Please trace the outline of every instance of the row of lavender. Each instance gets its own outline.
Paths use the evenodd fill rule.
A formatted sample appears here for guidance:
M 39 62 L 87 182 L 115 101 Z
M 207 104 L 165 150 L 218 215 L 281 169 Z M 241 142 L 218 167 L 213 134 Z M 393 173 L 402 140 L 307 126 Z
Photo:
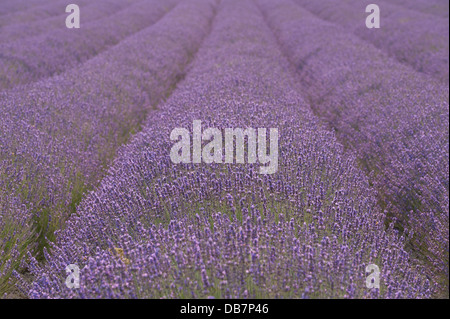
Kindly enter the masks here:
M 45 20 L 50 19 L 57 16 L 61 16 L 65 11 L 66 6 L 68 5 L 67 1 L 63 0 L 56 0 L 54 1 L 48 1 L 45 3 L 40 5 L 27 7 L 25 10 L 21 10 L 8 13 L 1 16 L 0 23 L 0 28 L 10 25 L 15 24 L 20 24 L 26 22 L 28 23 L 33 22 L 40 20 Z M 88 4 L 88 1 L 80 1 L 79 4 Z
M 209 27 L 213 14 L 213 1 L 200 0 L 192 2 L 188 1 L 177 5 L 156 24 L 140 32 L 92 59 L 76 69 L 31 85 L 0 93 L 0 182 L 2 193 L 19 200 L 27 207 L 29 222 L 34 224 L 40 237 L 38 241 L 41 247 L 46 244 L 46 236 L 52 236 L 54 230 L 61 227 L 66 217 L 72 212 L 86 190 L 95 185 L 105 167 L 110 163 L 118 146 L 127 141 L 128 137 L 138 129 L 146 114 L 154 110 L 159 101 L 167 97 L 184 74 L 184 69 L 198 48 Z M 1 229 L 14 229 L 17 225 L 11 217 L 23 211 L 12 208 L 2 212 Z M 12 232 L 2 232 L 0 243 Z M 168 8 L 178 1 L 163 1 Z M 0 287 L 4 284 L 8 276 L 2 276 Z M 10 256 L 3 256 L 2 265 Z M 7 239 L 12 243 L 16 241 L 15 237 Z
M 76 30 L 68 29 L 62 23 L 60 27 L 33 37 L 23 39 L 19 41 L 12 41 L 0 43 L 0 89 L 8 89 L 18 85 L 33 82 L 62 72 L 79 65 L 131 35 L 151 25 L 160 19 L 178 0 L 161 1 L 157 0 L 144 0 L 135 3 L 109 16 L 84 24 L 82 28 Z M 108 1 L 103 2 L 93 5 L 98 10 L 111 5 Z
M 391 3 L 410 9 L 415 10 L 419 12 L 431 14 L 441 17 L 448 18 L 449 16 L 449 2 L 446 0 L 390 0 Z
M 349 297 L 377 298 L 429 297 L 433 288 L 423 276 L 421 269 L 412 265 L 404 247 L 405 237 L 399 238 L 392 225 L 385 231 L 385 215 L 378 209 L 374 194 L 363 172 L 357 169 L 354 157 L 345 154 L 332 133 L 323 128 L 310 111 L 308 103 L 298 93 L 292 67 L 282 54 L 273 35 L 252 0 L 223 0 L 220 5 L 211 33 L 199 51 L 186 78 L 157 112 L 149 113 L 143 130 L 127 146 L 123 147 L 100 187 L 88 195 L 68 221 L 65 229 L 58 232 L 56 241 L 43 266 L 33 261 L 29 266 L 36 279 L 30 288 L 22 281 L 22 286 L 32 298 L 250 298 Z M 201 120 L 204 127 L 226 128 L 275 127 L 280 130 L 278 172 L 272 175 L 259 175 L 259 164 L 173 164 L 169 156 L 171 145 L 170 137 L 172 129 L 181 126 L 191 131 L 193 120 Z M 365 267 L 372 262 L 382 268 L 381 289 L 367 290 Z M 67 264 L 77 264 L 81 269 L 81 289 L 70 289 L 65 286 Z
M 45 0 L 4 0 L 1 7 L 0 8 L 0 16 L 17 12 L 24 11 L 32 7 L 36 7 L 40 5 L 42 5 L 49 1 Z M 53 1 L 55 0 L 50 0 Z
M 64 12 L 67 4 L 67 0 L 53 4 L 51 8 L 47 8 L 44 12 L 52 12 L 59 13 L 44 19 L 33 19 L 34 10 L 17 13 L 9 19 L 4 18 L 0 19 L 0 24 L 9 24 L 0 27 L 0 42 L 11 42 L 24 41 L 25 38 L 41 35 L 59 29 L 61 30 L 65 28 L 65 21 L 68 14 Z M 97 0 L 94 2 L 86 0 L 81 0 L 76 3 L 80 6 L 82 13 L 82 23 L 88 25 L 98 20 L 109 16 L 121 10 L 137 1 L 129 2 L 113 0 Z M 72 32 L 76 32 L 80 30 L 72 30 Z
M 370 45 L 328 23 L 321 20 L 287 0 L 276 1 L 258 0 L 261 8 L 266 16 L 286 54 L 297 69 L 298 76 L 301 81 L 301 89 L 306 95 L 314 111 L 334 129 L 343 144 L 359 153 L 360 165 L 371 172 L 371 180 L 378 188 L 380 205 L 403 222 L 400 227 L 414 228 L 413 248 L 418 255 L 427 258 L 434 278 L 448 287 L 448 259 L 449 253 L 448 236 L 449 206 L 449 122 L 448 87 L 416 72 L 394 61 Z
M 348 0 L 337 3 L 333 0 L 310 1 L 306 0 L 296 0 L 296 2 L 321 18 L 343 26 L 347 30 L 351 31 L 361 38 L 373 44 L 399 61 L 410 65 L 416 70 L 430 75 L 448 84 L 449 74 L 449 19 L 422 13 L 393 5 L 386 1 L 378 1 L 381 13 L 381 29 L 368 29 L 365 25 L 365 19 L 367 15 L 365 8 L 372 1 Z

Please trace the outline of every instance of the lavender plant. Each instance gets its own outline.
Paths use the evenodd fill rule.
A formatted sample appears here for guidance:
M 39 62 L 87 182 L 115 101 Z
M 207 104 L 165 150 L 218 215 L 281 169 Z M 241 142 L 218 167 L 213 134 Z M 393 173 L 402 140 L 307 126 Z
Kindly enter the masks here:
M 68 1 L 63 1 L 56 4 L 51 4 L 51 9 L 46 7 L 43 12 L 53 12 L 58 13 L 53 16 L 43 19 L 32 19 L 35 15 L 36 10 L 29 10 L 32 12 L 20 12 L 13 15 L 8 19 L 5 17 L 0 20 L 0 42 L 8 42 L 23 41 L 25 38 L 38 36 L 66 28 L 65 23 L 66 16 L 65 9 Z M 99 0 L 94 2 L 82 0 L 77 2 L 82 12 L 82 23 L 88 25 L 101 19 L 116 13 L 133 3 L 114 0 Z M 36 11 L 38 16 L 40 11 Z
M 66 5 L 67 7 L 67 2 L 60 0 L 56 0 L 54 1 L 48 2 L 35 6 L 31 6 L 24 10 L 13 12 L 3 15 L 0 21 L 0 28 L 10 25 L 23 23 L 24 21 L 28 22 L 32 22 L 51 18 L 62 15 L 65 11 Z M 87 2 L 79 1 L 80 4 L 89 3 Z
M 295 1 L 321 18 L 343 26 L 347 30 L 352 32 L 361 38 L 371 43 L 380 49 L 386 52 L 400 62 L 410 65 L 416 70 L 434 77 L 448 84 L 449 78 L 449 37 L 448 18 L 441 18 L 396 6 L 384 1 L 378 2 L 381 12 L 381 20 L 382 26 L 378 29 L 368 29 L 365 25 L 366 16 L 365 7 L 372 2 L 355 0 L 338 2 L 330 0 L 319 1 L 297 0 Z
M 357 152 L 361 166 L 366 169 L 379 192 L 379 202 L 390 214 L 402 222 L 396 227 L 413 229 L 416 235 L 410 244 L 415 255 L 426 261 L 429 276 L 442 283 L 444 292 L 448 284 L 448 261 L 449 179 L 448 175 L 449 163 L 449 124 L 448 87 L 416 72 L 394 61 L 378 50 L 331 24 L 320 20 L 290 1 L 273 2 L 261 0 L 259 4 L 273 29 L 285 53 L 296 68 L 301 84 L 299 88 L 304 92 L 316 114 L 337 131 L 337 135 L 344 145 Z
M 96 184 L 118 147 L 137 131 L 147 112 L 153 111 L 159 100 L 166 99 L 184 73 L 184 69 L 199 46 L 209 28 L 209 24 L 214 12 L 214 1 L 200 0 L 181 3 L 154 25 L 140 32 L 85 63 L 81 67 L 37 83 L 6 92 L 0 93 L 0 107 L 2 116 L 0 120 L 0 184 L 5 193 L 20 198 L 33 217 L 35 230 L 39 235 L 40 250 L 53 236 L 53 230 L 63 226 L 65 218 L 74 211 L 84 192 Z
M 421 267 L 414 265 L 404 248 L 406 237 L 399 237 L 393 223 L 385 230 L 385 215 L 377 205 L 375 193 L 351 152 L 345 153 L 332 132 L 328 131 L 312 113 L 306 99 L 295 90 L 298 86 L 292 66 L 283 56 L 271 31 L 252 0 L 228 0 L 221 2 L 211 31 L 195 58 L 187 76 L 158 111 L 148 113 L 142 132 L 135 135 L 130 143 L 121 148 L 117 157 L 100 186 L 88 195 L 68 221 L 65 229 L 58 231 L 55 243 L 46 254 L 46 263 L 40 265 L 30 256 L 29 268 L 36 279 L 30 287 L 23 281 L 20 286 L 33 298 L 315 298 L 428 298 L 434 287 L 423 275 Z M 170 131 L 176 127 L 191 128 L 192 121 L 200 118 L 206 127 L 278 127 L 280 134 L 280 161 L 278 173 L 270 175 L 258 175 L 259 167 L 252 164 L 173 164 L 170 159 Z M 380 289 L 370 290 L 365 287 L 365 265 L 376 263 L 382 270 Z M 65 286 L 65 266 L 77 263 L 81 269 L 81 289 L 70 289 Z
M 6 43 L 0 43 L 1 60 L 0 69 L 0 89 L 8 89 L 17 85 L 29 83 L 64 71 L 79 65 L 131 35 L 150 26 L 159 20 L 170 9 L 176 4 L 178 0 L 161 1 L 153 0 L 145 0 L 134 4 L 112 15 L 87 24 L 75 31 L 64 27 L 40 35 L 23 40 Z
M 17 12 L 24 11 L 30 8 L 36 7 L 40 5 L 42 5 L 49 1 L 43 0 L 6 0 L 2 2 L 2 6 L 0 8 L 0 16 Z
M 445 0 L 391 0 L 390 2 L 396 5 L 402 6 L 409 9 L 415 10 L 419 12 L 432 14 L 440 17 L 449 18 L 449 2 Z
M 12 272 L 20 267 L 21 262 L 26 255 L 27 251 L 32 250 L 35 237 L 32 227 L 32 218 L 31 214 L 25 205 L 21 202 L 19 198 L 13 196 L 4 189 L 4 185 L 0 178 L 0 297 L 12 288 L 9 282 Z M 3 171 L 3 168 L 0 164 L 0 174 L 3 175 L 8 172 Z

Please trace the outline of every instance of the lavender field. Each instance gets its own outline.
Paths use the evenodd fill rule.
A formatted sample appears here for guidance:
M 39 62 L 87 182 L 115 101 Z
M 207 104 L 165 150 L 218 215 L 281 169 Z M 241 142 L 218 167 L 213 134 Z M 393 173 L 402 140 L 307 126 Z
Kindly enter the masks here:
M 380 7 L 381 28 L 366 28 L 366 6 L 375 2 L 356 0 L 75 0 L 0 0 L 0 298 L 161 298 L 165 299 L 430 298 L 449 298 L 449 8 L 447 0 L 381 0 L 375 3 Z M 76 3 L 80 9 L 81 28 L 66 28 L 67 4 Z M 377 279 L 368 279 L 374 266 Z

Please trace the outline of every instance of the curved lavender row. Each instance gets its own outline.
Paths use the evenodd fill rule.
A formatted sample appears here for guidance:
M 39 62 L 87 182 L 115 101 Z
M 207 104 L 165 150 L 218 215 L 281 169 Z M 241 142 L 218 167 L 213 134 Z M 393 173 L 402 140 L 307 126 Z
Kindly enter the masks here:
M 359 152 L 360 164 L 370 172 L 378 190 L 380 202 L 388 211 L 416 230 L 414 245 L 415 253 L 431 259 L 431 271 L 448 283 L 448 259 L 449 143 L 448 135 L 449 129 L 448 87 L 434 82 L 393 61 L 367 44 L 327 23 L 316 18 L 290 1 L 280 1 L 276 4 L 260 0 L 261 7 L 265 13 L 285 52 L 296 67 L 302 83 L 302 89 L 307 95 L 315 112 L 334 128 L 343 143 Z M 414 219 L 431 215 L 419 224 L 414 223 Z M 421 226 L 428 228 L 425 232 Z
M 449 16 L 449 2 L 446 0 L 389 0 L 389 2 L 398 5 L 414 10 L 424 13 L 427 13 L 446 18 L 450 17 Z
M 203 298 L 210 296 L 222 298 L 377 297 L 428 297 L 430 286 L 417 269 L 410 265 L 407 254 L 393 229 L 384 232 L 384 215 L 379 212 L 365 176 L 355 165 L 354 158 L 346 156 L 332 134 L 321 127 L 296 91 L 289 63 L 283 58 L 274 38 L 252 0 L 222 1 L 211 33 L 201 48 L 186 78 L 159 111 L 149 114 L 143 131 L 135 136 L 132 142 L 123 148 L 100 187 L 83 201 L 76 214 L 71 216 L 64 230 L 58 232 L 57 241 L 45 265 L 29 264 L 36 279 L 28 294 L 33 298 Z M 201 119 L 205 128 L 209 126 L 221 129 L 228 127 L 278 127 L 280 134 L 280 160 L 278 172 L 272 175 L 259 175 L 259 165 L 185 164 L 177 165 L 170 162 L 170 131 L 177 126 L 191 130 L 194 119 Z M 383 270 L 381 292 L 365 289 L 365 264 L 376 262 Z M 65 287 L 65 266 L 76 262 L 81 268 L 81 288 L 71 290 Z
M 2 15 L 9 14 L 15 12 L 29 9 L 31 7 L 35 7 L 43 4 L 47 2 L 48 4 L 48 0 L 10 0 L 8 1 L 4 1 L 4 2 L 0 8 L 0 16 Z
M 295 0 L 302 6 L 322 18 L 342 26 L 351 31 L 361 38 L 373 44 L 395 58 L 400 62 L 411 65 L 415 70 L 428 74 L 448 84 L 449 78 L 449 36 L 448 19 L 440 18 L 399 7 L 383 1 L 377 2 L 380 8 L 381 16 L 381 27 L 377 29 L 368 29 L 365 25 L 366 16 L 365 7 L 372 2 L 368 1 L 352 0 L 343 1 L 338 4 L 332 0 L 311 1 L 305 0 Z
M 22 84 L 28 83 L 60 73 L 84 62 L 108 48 L 118 43 L 125 38 L 151 25 L 160 19 L 178 0 L 163 1 L 155 0 L 143 0 L 112 15 L 85 25 L 79 29 L 72 29 L 62 28 L 27 39 L 10 43 L 0 43 L 0 89 L 7 89 Z
M 111 160 L 118 146 L 126 141 L 130 134 L 137 130 L 145 115 L 169 94 L 183 74 L 184 69 L 199 46 L 209 27 L 213 14 L 213 2 L 208 0 L 185 1 L 178 5 L 156 24 L 123 41 L 118 45 L 87 62 L 80 68 L 23 88 L 0 94 L 0 159 L 4 173 L 0 174 L 0 183 L 4 191 L 16 190 L 15 195 L 21 198 L 34 216 L 40 234 L 39 245 L 46 244 L 45 236 L 51 237 L 54 231 L 75 208 L 84 191 L 94 185 L 102 174 L 102 170 Z
M 65 13 L 65 9 L 68 4 L 67 1 L 61 0 L 56 0 L 56 1 L 49 3 L 42 4 L 25 10 L 3 15 L 0 20 L 0 29 L 3 34 L 5 27 L 10 27 L 15 24 L 30 23 L 34 22 L 37 20 L 45 20 L 50 19 L 56 16 L 60 16 L 63 14 L 68 15 Z M 82 1 L 77 1 L 77 5 L 89 4 L 89 2 L 81 0 Z M 64 22 L 65 18 L 59 20 Z
M 37 36 L 55 29 L 61 29 L 65 28 L 65 20 L 68 14 L 64 12 L 66 7 L 59 4 L 56 7 L 59 13 L 56 17 L 31 22 L 26 20 L 26 18 L 24 23 L 21 16 L 22 22 L 5 26 L 0 29 L 0 42 L 24 41 L 22 40 L 28 37 Z M 87 1 L 77 1 L 78 6 L 79 5 L 82 12 L 82 21 L 83 25 L 95 22 L 99 19 L 106 17 L 113 14 L 131 4 L 124 1 L 110 0 L 98 0 L 94 2 L 85 0 Z M 66 0 L 63 4 L 67 5 Z

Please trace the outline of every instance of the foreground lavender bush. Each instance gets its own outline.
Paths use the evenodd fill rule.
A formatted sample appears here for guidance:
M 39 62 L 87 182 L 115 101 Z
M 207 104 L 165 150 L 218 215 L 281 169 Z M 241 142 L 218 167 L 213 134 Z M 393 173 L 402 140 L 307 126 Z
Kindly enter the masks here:
M 1 165 L 0 184 L 4 193 L 12 193 L 21 199 L 33 216 L 39 236 L 40 249 L 47 241 L 46 236 L 52 239 L 54 230 L 62 226 L 65 219 L 75 208 L 85 191 L 95 185 L 114 155 L 116 150 L 130 135 L 137 131 L 147 112 L 152 111 L 161 99 L 166 98 L 183 75 L 184 69 L 199 46 L 209 27 L 214 11 L 214 1 L 204 0 L 194 0 L 179 4 L 160 21 L 86 63 L 80 68 L 32 85 L 0 94 L 0 157 Z
M 84 25 L 75 31 L 65 28 L 59 28 L 35 37 L 27 38 L 25 40 L 8 43 L 0 43 L 0 89 L 8 89 L 20 84 L 28 83 L 60 73 L 84 62 L 108 48 L 118 43 L 123 39 L 151 25 L 157 21 L 180 0 L 161 1 L 157 0 L 142 0 L 112 15 Z
M 4 186 L 0 178 L 0 297 L 11 288 L 8 281 L 13 271 L 18 268 L 26 252 L 33 248 L 32 243 L 35 238 L 32 227 L 32 216 L 26 206 L 21 203 L 20 199 L 13 196 L 4 190 Z M 0 174 L 5 174 L 0 164 Z
M 366 14 L 365 8 L 371 1 L 350 0 L 337 2 L 333 0 L 310 1 L 306 0 L 294 0 L 299 4 L 324 19 L 340 25 L 389 54 L 401 62 L 410 65 L 418 71 L 432 76 L 448 84 L 449 79 L 449 37 L 448 18 L 440 18 L 399 7 L 384 1 L 376 2 L 380 6 L 382 26 L 378 29 L 368 29 L 365 25 Z
M 121 152 L 100 187 L 89 194 L 69 220 L 65 229 L 58 232 L 56 243 L 46 255 L 47 262 L 44 266 L 31 261 L 29 267 L 36 279 L 28 291 L 31 298 L 202 298 L 213 296 L 221 298 L 282 298 L 317 297 L 376 298 L 429 297 L 432 286 L 411 263 L 403 247 L 405 238 L 399 239 L 393 225 L 385 232 L 384 227 L 385 217 L 377 207 L 373 191 L 351 155 L 345 155 L 333 135 L 322 128 L 304 100 L 297 92 L 290 65 L 282 56 L 275 39 L 252 1 L 228 0 L 222 2 L 211 33 L 200 50 L 186 78 L 158 112 L 149 113 L 145 126 Z M 202 119 L 204 127 L 278 127 L 280 134 L 280 160 L 278 172 L 272 175 L 259 175 L 259 166 L 252 164 L 173 164 L 170 160 L 170 131 L 176 127 L 191 128 L 194 119 Z M 365 286 L 365 265 L 376 262 L 382 270 L 380 290 L 368 290 Z M 73 262 L 81 267 L 81 288 L 72 290 L 65 287 L 65 267 Z M 23 282 L 21 287 L 27 290 L 27 284 Z
M 302 90 L 306 94 L 315 112 L 335 129 L 341 141 L 359 154 L 361 165 L 371 173 L 371 179 L 379 191 L 379 202 L 392 215 L 402 221 L 402 225 L 415 230 L 415 237 L 412 243 L 414 253 L 426 261 L 430 275 L 448 287 L 448 261 L 449 179 L 448 175 L 449 165 L 449 124 L 448 87 L 440 84 L 395 62 L 370 46 L 330 24 L 316 18 L 290 1 L 273 2 L 262 0 L 258 1 L 286 54 L 297 68 Z
M 39 17 L 39 9 L 37 11 L 30 9 L 31 12 L 19 12 L 11 16 L 9 20 L 15 21 L 17 18 L 17 22 L 1 27 L 0 38 L 0 42 L 5 42 L 22 41 L 26 38 L 40 35 L 45 33 L 52 32 L 59 29 L 60 31 L 67 27 L 65 25 L 65 20 L 68 15 L 65 11 L 67 1 L 63 0 L 53 4 L 47 5 L 44 13 L 53 12 L 58 12 L 56 16 L 45 19 L 31 19 L 36 13 Z M 83 24 L 90 24 L 115 13 L 134 3 L 133 2 L 112 0 L 97 0 L 94 2 L 86 0 L 76 1 L 82 12 L 82 18 Z M 8 20 L 5 17 L 0 20 L 0 25 Z M 135 3 L 139 0 L 133 0 Z M 51 10 L 47 6 L 51 6 Z

